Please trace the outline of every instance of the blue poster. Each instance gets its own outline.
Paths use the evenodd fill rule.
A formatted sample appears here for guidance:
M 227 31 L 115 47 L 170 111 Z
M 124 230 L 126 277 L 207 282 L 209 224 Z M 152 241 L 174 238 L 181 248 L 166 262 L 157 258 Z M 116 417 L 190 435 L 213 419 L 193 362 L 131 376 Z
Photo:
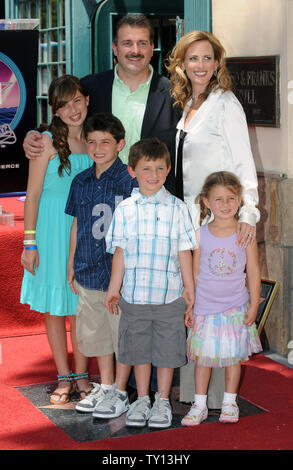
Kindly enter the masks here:
M 25 191 L 27 182 L 28 162 L 23 151 L 22 144 L 27 131 L 36 127 L 36 86 L 38 41 L 38 30 L 18 31 L 0 31 L 0 194 Z

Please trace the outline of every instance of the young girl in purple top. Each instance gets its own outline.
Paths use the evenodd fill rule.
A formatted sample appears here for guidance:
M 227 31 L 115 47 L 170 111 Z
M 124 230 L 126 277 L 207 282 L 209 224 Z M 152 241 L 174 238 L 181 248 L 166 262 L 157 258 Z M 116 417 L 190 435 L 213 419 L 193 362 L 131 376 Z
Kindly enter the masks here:
M 246 361 L 251 354 L 262 350 L 255 323 L 260 297 L 260 272 L 256 240 L 242 247 L 237 244 L 237 226 L 238 212 L 241 205 L 241 184 L 234 174 L 224 171 L 209 174 L 198 198 L 201 210 L 201 223 L 207 215 L 213 214 L 214 218 L 211 222 L 202 226 L 196 233 L 199 242 L 193 256 L 193 266 L 196 288 L 194 312 L 186 315 L 185 324 L 191 329 L 188 339 L 188 360 L 196 362 L 195 373 L 195 397 L 194 404 L 182 421 L 183 425 L 189 426 L 198 425 L 208 417 L 207 400 L 207 390 L 212 367 L 225 367 L 225 389 L 219 421 L 225 423 L 236 423 L 239 418 L 239 411 L 236 402 L 241 370 L 241 361 Z

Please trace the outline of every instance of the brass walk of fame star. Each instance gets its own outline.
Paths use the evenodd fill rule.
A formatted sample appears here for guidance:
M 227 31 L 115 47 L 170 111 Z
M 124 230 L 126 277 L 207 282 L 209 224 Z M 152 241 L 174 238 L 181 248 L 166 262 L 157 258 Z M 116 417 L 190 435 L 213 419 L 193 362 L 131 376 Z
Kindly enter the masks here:
M 172 387 L 170 396 L 170 400 L 173 404 L 173 414 L 182 414 L 186 413 L 186 404 L 179 403 L 179 387 Z M 75 410 L 75 407 L 79 400 L 72 400 L 63 404 L 52 404 L 50 403 L 46 405 L 40 405 L 36 407 L 41 409 L 45 409 L 68 410 Z M 125 425 L 125 422 L 122 427 L 122 424 L 121 419 L 117 418 L 111 419 L 114 430 L 118 430 Z

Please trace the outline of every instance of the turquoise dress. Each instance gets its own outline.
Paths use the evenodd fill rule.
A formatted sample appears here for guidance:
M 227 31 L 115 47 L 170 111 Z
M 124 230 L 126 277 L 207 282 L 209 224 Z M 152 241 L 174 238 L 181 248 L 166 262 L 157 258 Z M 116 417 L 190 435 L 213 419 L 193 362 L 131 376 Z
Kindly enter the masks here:
M 22 284 L 20 302 L 24 304 L 29 304 L 31 309 L 40 312 L 58 316 L 75 315 L 78 299 L 78 295 L 73 294 L 67 282 L 67 264 L 69 252 L 70 233 L 73 217 L 68 215 L 64 212 L 71 183 L 73 179 L 77 174 L 86 169 L 93 163 L 87 154 L 71 154 L 69 157 L 71 165 L 71 171 L 69 176 L 63 169 L 63 177 L 58 176 L 58 170 L 60 163 L 58 153 L 55 158 L 49 161 L 43 184 L 43 188 L 40 200 L 36 228 L 36 238 L 39 255 L 39 266 L 34 276 L 25 269 Z

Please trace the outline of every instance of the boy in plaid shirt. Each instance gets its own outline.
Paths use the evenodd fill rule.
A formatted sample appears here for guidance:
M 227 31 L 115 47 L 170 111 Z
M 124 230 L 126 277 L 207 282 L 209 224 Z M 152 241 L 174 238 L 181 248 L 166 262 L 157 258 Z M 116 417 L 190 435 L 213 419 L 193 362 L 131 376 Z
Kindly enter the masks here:
M 156 138 L 141 140 L 132 146 L 129 155 L 129 174 L 137 179 L 140 188 L 133 189 L 131 196 L 120 203 L 116 209 L 106 237 L 107 251 L 114 254 L 109 289 L 104 303 L 111 314 L 118 313 L 118 301 L 122 312 L 119 328 L 118 362 L 134 366 L 138 395 L 138 399 L 131 404 L 126 419 L 126 426 L 144 427 L 148 421 L 148 427 L 163 428 L 171 426 L 172 415 L 169 399 L 169 394 L 175 367 L 180 367 L 186 363 L 186 335 L 184 323 L 184 313 L 193 307 L 194 299 L 194 286 L 192 268 L 192 250 L 196 245 L 193 226 L 185 203 L 167 192 L 163 186 L 170 169 L 170 156 L 166 145 Z M 158 388 L 152 408 L 149 396 L 149 384 L 152 364 L 157 367 Z

